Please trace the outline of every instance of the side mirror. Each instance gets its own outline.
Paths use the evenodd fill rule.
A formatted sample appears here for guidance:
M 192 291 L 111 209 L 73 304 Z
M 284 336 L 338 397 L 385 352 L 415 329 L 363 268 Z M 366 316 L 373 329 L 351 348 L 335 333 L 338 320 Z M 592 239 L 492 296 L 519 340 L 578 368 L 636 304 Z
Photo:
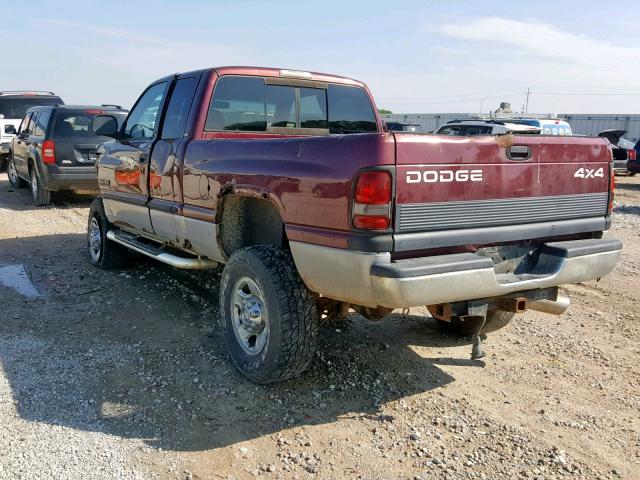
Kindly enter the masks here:
M 5 125 L 4 129 L 4 133 L 6 134 L 10 134 L 15 135 L 17 132 L 14 126 L 15 125 Z
M 98 135 L 106 136 L 118 139 L 119 133 L 119 129 L 117 120 L 114 116 L 110 115 L 98 115 L 93 118 L 92 125 L 93 131 Z

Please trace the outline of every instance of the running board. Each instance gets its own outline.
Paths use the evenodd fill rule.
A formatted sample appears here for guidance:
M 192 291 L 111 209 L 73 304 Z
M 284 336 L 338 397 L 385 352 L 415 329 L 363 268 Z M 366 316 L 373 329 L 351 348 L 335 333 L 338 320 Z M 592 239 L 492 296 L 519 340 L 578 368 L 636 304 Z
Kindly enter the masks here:
M 168 253 L 158 248 L 138 240 L 134 236 L 114 230 L 107 231 L 108 239 L 146 256 L 153 258 L 159 261 L 177 268 L 184 269 L 211 269 L 218 266 L 218 262 L 212 260 L 200 258 L 188 258 Z

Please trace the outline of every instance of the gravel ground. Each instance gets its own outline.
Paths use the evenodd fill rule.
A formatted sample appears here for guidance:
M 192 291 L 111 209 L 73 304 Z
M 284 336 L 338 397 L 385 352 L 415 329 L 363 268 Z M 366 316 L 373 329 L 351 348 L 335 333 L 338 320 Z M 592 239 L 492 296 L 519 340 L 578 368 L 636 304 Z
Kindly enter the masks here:
M 12 479 L 228 479 L 263 478 L 336 479 L 640 479 L 640 330 L 636 310 L 640 264 L 640 179 L 619 177 L 612 236 L 625 241 L 624 255 L 616 272 L 600 281 L 566 287 L 574 303 L 562 318 L 531 312 L 517 318 L 510 326 L 489 336 L 485 362 L 469 361 L 470 342 L 441 333 L 424 309 L 412 309 L 407 316 L 397 312 L 383 322 L 370 322 L 354 314 L 344 327 L 322 330 L 319 351 L 310 371 L 300 379 L 262 388 L 249 383 L 235 372 L 226 354 L 217 319 L 216 290 L 219 272 L 188 274 L 138 258 L 127 271 L 105 272 L 93 269 L 84 258 L 84 236 L 89 200 L 81 197 L 61 197 L 49 208 L 31 208 L 28 190 L 11 191 L 5 175 L 0 173 L 0 266 L 23 264 L 41 296 L 31 300 L 0 284 L 0 478 Z

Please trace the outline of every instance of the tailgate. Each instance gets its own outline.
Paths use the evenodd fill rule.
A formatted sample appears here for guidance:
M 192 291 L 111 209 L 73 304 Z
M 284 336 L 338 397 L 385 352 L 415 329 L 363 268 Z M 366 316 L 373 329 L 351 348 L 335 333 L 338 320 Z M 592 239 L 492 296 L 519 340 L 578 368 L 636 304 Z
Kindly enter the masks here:
M 104 141 L 104 137 L 84 137 L 75 138 L 55 138 L 55 147 L 56 163 L 60 166 L 66 167 L 79 166 L 86 166 L 95 165 L 97 150 Z
M 611 158 L 607 140 L 584 137 L 526 136 L 510 136 L 449 137 L 429 135 L 395 134 L 397 171 L 394 233 L 404 233 L 507 226 L 606 216 L 608 208 Z

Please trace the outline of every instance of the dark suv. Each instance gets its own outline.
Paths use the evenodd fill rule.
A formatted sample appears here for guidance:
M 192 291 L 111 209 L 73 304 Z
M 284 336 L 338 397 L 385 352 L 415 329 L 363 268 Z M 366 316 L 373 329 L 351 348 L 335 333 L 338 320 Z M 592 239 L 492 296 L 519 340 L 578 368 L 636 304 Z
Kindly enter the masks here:
M 25 187 L 30 182 L 34 204 L 41 206 L 51 204 L 51 192 L 64 190 L 90 194 L 98 192 L 97 176 L 95 167 L 96 153 L 101 144 L 111 138 L 95 134 L 93 127 L 93 120 L 96 115 L 108 114 L 114 116 L 120 123 L 126 117 L 127 111 L 118 106 L 105 105 L 95 106 L 54 105 L 33 107 L 28 110 L 11 145 L 8 169 L 9 180 L 14 187 Z

